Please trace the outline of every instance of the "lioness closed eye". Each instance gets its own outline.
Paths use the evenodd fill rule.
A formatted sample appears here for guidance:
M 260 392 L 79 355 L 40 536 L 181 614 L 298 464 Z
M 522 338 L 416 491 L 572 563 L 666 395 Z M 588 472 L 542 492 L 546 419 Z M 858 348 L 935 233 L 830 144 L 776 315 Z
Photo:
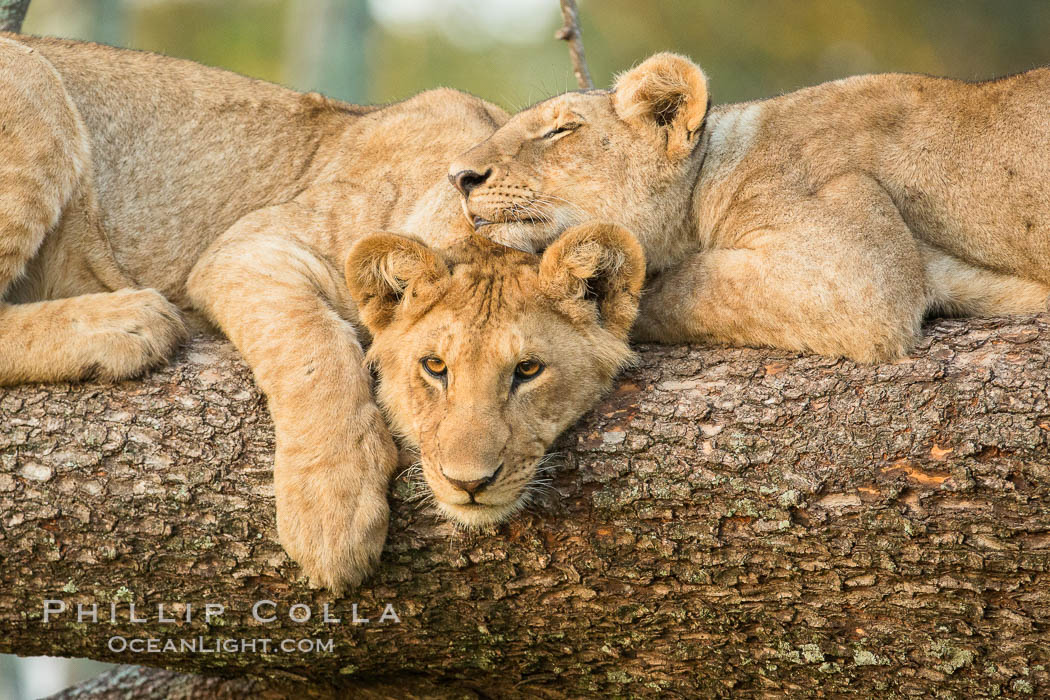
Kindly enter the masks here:
M 644 276 L 644 259 L 639 244 L 623 229 L 610 225 L 590 224 L 572 228 L 540 257 L 500 246 L 478 237 L 456 247 L 443 256 L 412 239 L 394 235 L 376 235 L 356 243 L 346 265 L 346 278 L 362 319 L 375 338 L 367 356 L 379 372 L 379 401 L 394 431 L 420 452 L 424 477 L 446 517 L 476 527 L 505 519 L 523 504 L 523 494 L 539 462 L 556 437 L 590 407 L 633 356 L 627 342 Z

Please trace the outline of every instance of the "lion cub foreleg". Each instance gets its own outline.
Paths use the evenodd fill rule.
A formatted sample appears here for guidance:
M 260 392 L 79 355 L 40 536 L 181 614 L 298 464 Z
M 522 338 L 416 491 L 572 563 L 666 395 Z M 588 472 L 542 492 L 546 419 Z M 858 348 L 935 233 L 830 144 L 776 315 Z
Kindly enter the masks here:
M 23 274 L 26 265 L 42 245 L 45 235 L 57 225 L 64 209 L 74 196 L 90 166 L 90 146 L 86 129 L 60 78 L 52 65 L 38 53 L 15 41 L 0 37 L 0 299 L 4 298 L 9 286 Z
M 654 277 L 644 294 L 634 333 L 636 340 L 663 342 L 706 342 L 764 346 L 843 357 L 866 363 L 892 360 L 908 353 L 921 334 L 921 323 L 927 304 L 923 266 L 915 239 L 888 197 L 876 183 L 860 176 L 840 178 L 817 193 L 799 198 L 792 206 L 768 207 L 781 219 L 771 219 L 767 229 L 758 229 L 740 247 L 712 249 Z
M 123 288 L 131 284 L 117 266 L 100 227 L 89 178 L 85 175 L 68 204 L 58 194 L 47 199 L 42 192 L 19 192 L 17 186 L 0 194 L 0 385 L 97 379 L 109 381 L 132 377 L 166 360 L 185 336 L 186 330 L 178 310 L 156 290 Z M 51 219 L 60 221 L 56 228 L 48 232 Z M 32 181 L 35 175 L 28 170 L 22 174 Z
M 276 431 L 275 484 L 278 535 L 286 551 L 301 564 L 313 584 L 337 590 L 358 583 L 377 561 L 386 536 L 389 512 L 386 493 L 397 458 L 396 448 L 372 396 L 363 351 L 348 317 L 352 313 L 342 276 L 333 267 L 290 236 L 289 231 L 302 231 L 310 226 L 291 205 L 265 209 L 245 217 L 213 244 L 190 274 L 189 298 L 221 328 L 245 357 L 268 400 Z
M 91 294 L 37 303 L 0 306 L 0 385 L 28 382 L 51 382 L 87 379 L 116 380 L 131 377 L 166 360 L 185 334 L 185 328 L 177 310 L 158 291 L 125 289 L 118 292 Z
M 67 381 L 93 377 L 112 379 L 128 378 L 165 359 L 185 333 L 177 311 L 157 291 L 129 289 L 110 294 L 84 294 L 126 286 L 106 246 L 96 245 L 101 238 L 91 180 L 90 146 L 86 129 L 56 70 L 38 53 L 15 41 L 0 38 L 0 385 L 40 381 Z M 55 249 L 56 236 L 62 236 L 65 259 L 78 265 L 76 271 L 40 263 L 48 249 Z M 37 264 L 30 280 L 24 277 L 31 263 Z M 13 304 L 13 299 L 38 303 Z

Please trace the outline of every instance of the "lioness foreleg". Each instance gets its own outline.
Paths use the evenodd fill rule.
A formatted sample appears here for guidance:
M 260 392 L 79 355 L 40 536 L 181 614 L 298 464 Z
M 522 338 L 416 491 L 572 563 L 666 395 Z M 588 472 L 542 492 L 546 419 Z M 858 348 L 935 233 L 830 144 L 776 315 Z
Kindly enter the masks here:
M 884 190 L 863 175 L 838 178 L 813 195 L 802 197 L 792 206 L 768 206 L 773 215 L 768 225 L 743 238 L 741 247 L 708 250 L 654 277 L 644 294 L 634 335 L 637 340 L 663 342 L 719 342 L 737 345 L 759 345 L 845 357 L 868 363 L 894 359 L 907 353 L 919 337 L 927 300 L 922 262 L 915 239 Z
M 353 313 L 341 272 L 291 236 L 310 227 L 294 204 L 263 209 L 240 220 L 211 246 L 191 273 L 188 290 L 193 304 L 206 313 L 226 334 L 245 357 L 268 400 L 276 431 L 275 482 L 278 537 L 288 553 L 301 564 L 313 584 L 339 590 L 358 583 L 378 559 L 386 536 L 388 517 L 387 489 L 397 458 L 396 449 L 370 390 L 370 378 L 354 328 L 347 319 Z

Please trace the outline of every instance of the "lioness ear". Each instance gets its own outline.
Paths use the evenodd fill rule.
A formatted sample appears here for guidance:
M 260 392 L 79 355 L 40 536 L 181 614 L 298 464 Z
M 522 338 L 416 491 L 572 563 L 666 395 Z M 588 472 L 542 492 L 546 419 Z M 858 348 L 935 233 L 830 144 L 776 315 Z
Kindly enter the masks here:
M 672 160 L 684 157 L 692 151 L 708 106 L 707 80 L 701 69 L 687 58 L 673 53 L 660 53 L 649 58 L 638 66 L 619 75 L 615 83 L 613 98 L 615 110 L 621 119 L 640 128 L 660 129 L 666 132 L 667 154 Z
M 391 234 L 377 234 L 365 238 L 356 243 L 349 254 L 345 268 L 346 280 L 352 297 L 357 305 L 361 319 L 373 335 L 391 323 L 399 306 L 416 302 L 424 302 L 421 298 L 433 293 L 441 282 L 449 277 L 448 267 L 431 249 L 413 238 Z
M 603 223 L 589 223 L 570 228 L 546 250 L 540 263 L 539 271 L 543 292 L 564 312 L 583 321 L 594 317 L 578 301 L 591 299 L 596 305 L 601 326 L 625 340 L 635 319 L 645 274 L 645 262 L 643 250 L 632 234 L 618 225 Z

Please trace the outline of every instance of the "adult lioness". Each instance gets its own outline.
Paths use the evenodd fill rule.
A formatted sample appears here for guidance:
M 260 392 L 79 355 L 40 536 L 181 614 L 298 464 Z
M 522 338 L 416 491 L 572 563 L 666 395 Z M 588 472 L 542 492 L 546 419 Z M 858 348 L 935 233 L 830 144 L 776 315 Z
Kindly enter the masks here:
M 641 339 L 663 341 L 713 341 L 774 346 L 875 362 L 905 355 L 919 336 L 924 315 L 933 312 L 952 314 L 1008 314 L 1044 310 L 1050 289 L 1050 69 L 1040 69 L 990 82 L 972 83 L 914 75 L 869 75 L 833 82 L 764 101 L 718 107 L 710 111 L 705 75 L 690 60 L 673 54 L 658 54 L 619 77 L 613 90 L 563 94 L 517 114 L 488 139 L 453 162 L 448 173 L 461 192 L 468 215 L 483 232 L 491 222 L 529 221 L 528 229 L 491 228 L 493 239 L 524 247 L 541 247 L 567 225 L 593 217 L 620 222 L 640 237 L 653 278 L 644 298 L 635 334 Z
M 381 231 L 423 234 L 431 245 L 458 239 L 461 213 L 444 171 L 453 156 L 488 136 L 506 117 L 500 109 L 468 95 L 440 89 L 385 108 L 354 107 L 177 59 L 77 42 L 3 34 L 0 38 L 0 383 L 130 377 L 165 358 L 185 333 L 177 306 L 203 312 L 236 344 L 268 399 L 276 430 L 275 483 L 279 539 L 315 583 L 338 589 L 359 579 L 382 549 L 388 518 L 386 492 L 397 450 L 370 393 L 370 378 L 353 323 L 359 318 L 344 281 L 342 266 L 353 242 L 363 234 Z

